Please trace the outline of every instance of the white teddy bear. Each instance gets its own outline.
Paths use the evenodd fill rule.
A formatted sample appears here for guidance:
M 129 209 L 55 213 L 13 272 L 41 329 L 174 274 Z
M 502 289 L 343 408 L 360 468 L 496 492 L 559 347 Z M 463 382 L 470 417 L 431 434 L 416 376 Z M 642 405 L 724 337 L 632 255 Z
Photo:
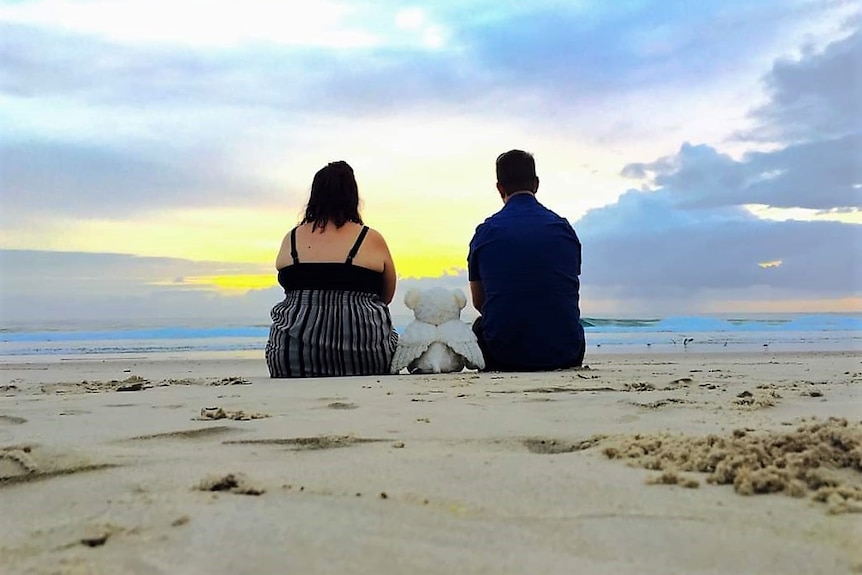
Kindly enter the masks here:
M 460 312 L 466 305 L 466 297 L 461 289 L 449 290 L 436 287 L 425 290 L 411 288 L 405 295 L 404 302 L 408 308 L 414 311 L 415 318 L 401 335 L 391 365 L 391 373 L 396 374 L 406 367 L 410 373 L 441 373 L 461 371 L 465 366 L 471 369 L 484 369 L 485 363 L 475 335 L 467 324 L 460 320 Z

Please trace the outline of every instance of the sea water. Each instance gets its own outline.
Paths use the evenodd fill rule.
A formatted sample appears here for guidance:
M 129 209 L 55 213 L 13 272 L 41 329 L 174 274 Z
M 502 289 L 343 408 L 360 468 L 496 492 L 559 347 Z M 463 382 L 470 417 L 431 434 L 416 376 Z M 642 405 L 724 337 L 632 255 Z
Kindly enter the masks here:
M 862 351 L 862 314 L 760 314 L 756 315 L 720 315 L 631 319 L 586 317 L 582 319 L 587 339 L 587 353 L 741 352 L 762 351 Z M 270 324 L 202 318 L 154 322 L 130 321 L 55 323 L 0 325 L 0 362 L 13 362 L 137 356 L 153 359 L 195 357 L 262 358 Z M 402 331 L 412 318 L 395 316 L 393 320 L 397 330 Z
M 588 347 L 604 352 L 683 351 L 711 352 L 776 351 L 862 351 L 862 314 L 759 314 L 755 315 L 723 315 L 676 317 L 645 319 L 583 319 Z

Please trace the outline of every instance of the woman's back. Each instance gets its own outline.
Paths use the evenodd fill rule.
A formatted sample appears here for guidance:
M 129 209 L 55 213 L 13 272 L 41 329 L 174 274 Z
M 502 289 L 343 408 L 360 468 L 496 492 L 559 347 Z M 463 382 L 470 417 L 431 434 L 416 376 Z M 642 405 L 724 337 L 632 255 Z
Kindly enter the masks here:
M 310 377 L 387 374 L 398 339 L 387 306 L 394 296 L 396 279 L 394 265 L 386 243 L 379 233 L 363 225 L 358 209 L 358 189 L 352 169 L 345 161 L 330 163 L 315 174 L 302 223 L 284 237 L 276 261 L 279 282 L 285 290 L 285 299 L 272 307 L 271 316 L 273 321 L 266 349 L 266 360 L 272 377 Z
M 360 268 L 355 275 L 369 275 L 360 273 L 365 270 L 380 274 L 381 287 L 378 295 L 385 304 L 391 303 L 394 293 L 396 280 L 394 266 L 388 247 L 380 234 L 374 230 L 356 223 L 348 222 L 340 227 L 330 224 L 316 230 L 312 224 L 301 224 L 285 236 L 275 264 L 282 284 L 287 291 L 290 287 L 281 281 L 283 275 L 297 275 L 300 270 L 288 270 L 292 266 L 302 264 L 343 264 Z M 307 270 L 316 266 L 310 265 L 301 273 L 305 276 L 321 274 L 318 270 Z

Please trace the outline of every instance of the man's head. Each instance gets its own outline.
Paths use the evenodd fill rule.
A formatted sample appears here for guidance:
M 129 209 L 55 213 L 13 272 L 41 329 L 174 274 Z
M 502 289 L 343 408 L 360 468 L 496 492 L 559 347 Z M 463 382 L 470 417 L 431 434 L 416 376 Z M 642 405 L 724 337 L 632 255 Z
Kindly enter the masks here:
M 531 154 L 521 150 L 511 150 L 498 156 L 496 164 L 497 188 L 504 201 L 513 193 L 527 191 L 534 193 L 538 190 L 539 180 L 536 174 L 535 161 Z

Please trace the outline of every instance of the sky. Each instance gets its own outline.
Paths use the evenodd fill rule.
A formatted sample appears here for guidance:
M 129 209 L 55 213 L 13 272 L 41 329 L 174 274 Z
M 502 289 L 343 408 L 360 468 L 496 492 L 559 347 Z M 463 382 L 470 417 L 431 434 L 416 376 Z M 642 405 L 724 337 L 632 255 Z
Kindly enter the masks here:
M 385 235 L 400 278 L 392 313 L 408 313 L 400 300 L 408 287 L 466 287 L 466 252 L 475 227 L 502 206 L 495 188 L 494 158 L 510 148 L 533 152 L 541 181 L 538 200 L 571 222 L 583 242 L 582 314 L 591 318 L 726 313 L 862 311 L 862 0 L 666 0 L 398 1 L 0 0 L 0 325 L 49 320 L 231 317 L 268 322 L 269 308 L 281 298 L 272 263 L 283 236 L 300 219 L 314 173 L 331 160 L 347 160 L 356 171 L 365 222 Z

